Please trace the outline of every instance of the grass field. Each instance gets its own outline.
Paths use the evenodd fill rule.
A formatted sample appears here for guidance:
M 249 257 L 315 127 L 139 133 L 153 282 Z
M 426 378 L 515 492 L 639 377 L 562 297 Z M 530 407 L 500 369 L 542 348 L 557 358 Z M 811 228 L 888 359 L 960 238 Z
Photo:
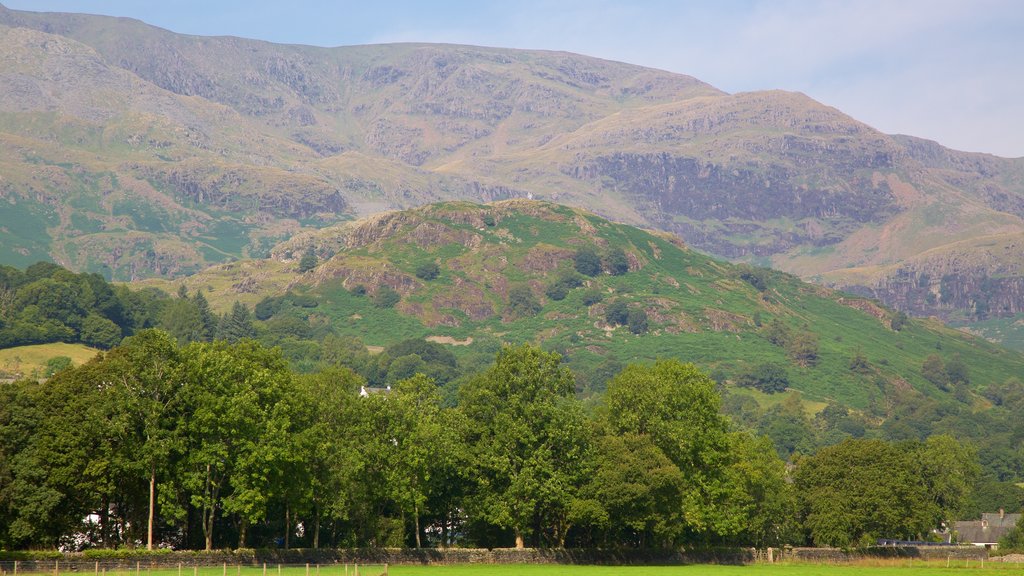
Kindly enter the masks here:
M 95 356 L 99 350 L 80 344 L 51 343 L 38 345 L 21 346 L 12 348 L 0 349 L 0 372 L 31 377 L 42 374 L 47 361 L 56 357 L 67 357 L 71 359 L 73 365 L 78 366 L 83 364 Z
M 1001 574 L 1024 573 L 1024 564 L 951 560 L 948 566 L 946 561 L 927 561 L 906 559 L 890 560 L 886 559 L 844 564 L 785 563 L 740 565 L 715 565 L 703 564 L 668 566 L 612 566 L 516 564 L 400 565 L 391 566 L 364 564 L 358 565 L 358 576 L 379 576 L 386 572 L 387 576 L 620 576 L 783 576 L 851 576 L 861 574 L 876 576 L 901 576 L 956 574 Z M 207 576 L 307 576 L 356 576 L 356 565 L 335 564 L 316 567 L 285 567 L 279 570 L 276 566 L 268 565 L 265 571 L 260 567 L 206 567 L 195 570 L 187 566 L 180 569 L 150 570 L 142 567 L 141 572 L 106 569 L 96 572 L 104 576 Z M 80 564 L 76 570 L 59 570 L 62 576 L 82 576 L 94 572 L 91 565 L 84 569 Z M 46 576 L 55 574 L 53 570 L 29 572 L 21 569 L 17 574 Z M 10 562 L 0 564 L 0 573 L 11 576 L 13 566 Z

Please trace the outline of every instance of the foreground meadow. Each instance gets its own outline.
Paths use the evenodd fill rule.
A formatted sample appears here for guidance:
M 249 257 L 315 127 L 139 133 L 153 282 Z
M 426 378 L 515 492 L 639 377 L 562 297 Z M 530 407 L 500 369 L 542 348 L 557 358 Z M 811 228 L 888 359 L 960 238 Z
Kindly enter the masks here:
M 851 576 L 865 574 L 872 576 L 901 576 L 959 574 L 974 574 L 978 575 L 1024 573 L 1023 564 L 958 560 L 942 561 L 903 560 L 872 560 L 856 563 L 838 564 L 789 563 L 738 565 L 716 565 L 704 564 L 661 566 L 615 566 L 519 564 L 398 565 L 356 565 L 290 566 L 244 567 L 232 566 L 193 568 L 185 565 L 180 569 L 161 569 L 121 570 L 99 568 L 97 573 L 103 576 L 383 576 L 523 576 L 772 576 Z M 80 565 L 74 568 L 60 567 L 59 576 L 85 576 L 94 570 Z M 17 574 L 27 576 L 54 576 L 53 570 L 32 572 L 21 570 Z M 10 563 L 3 563 L 0 573 L 11 576 L 13 571 Z

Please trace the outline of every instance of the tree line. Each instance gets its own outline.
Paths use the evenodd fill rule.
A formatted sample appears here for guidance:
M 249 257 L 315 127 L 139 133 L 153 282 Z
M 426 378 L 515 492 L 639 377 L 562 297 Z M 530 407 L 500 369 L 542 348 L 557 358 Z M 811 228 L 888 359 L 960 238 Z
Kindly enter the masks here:
M 180 343 L 163 330 L 141 330 L 81 367 L 64 370 L 45 383 L 24 379 L 0 388 L 0 545 L 7 548 L 157 546 L 202 549 L 225 547 L 428 546 L 666 547 L 684 545 L 857 544 L 878 537 L 927 538 L 929 530 L 953 519 L 965 504 L 978 473 L 976 454 L 947 435 L 899 443 L 851 438 L 811 455 L 782 461 L 771 440 L 736 427 L 723 413 L 715 381 L 692 364 L 670 361 L 627 366 L 610 378 L 601 401 L 587 408 L 575 395 L 575 380 L 558 355 L 529 345 L 501 348 L 487 367 L 460 379 L 452 396 L 421 372 L 396 380 L 390 390 L 361 395 L 366 379 L 348 368 L 335 367 L 304 374 L 294 373 L 280 351 L 251 340 Z

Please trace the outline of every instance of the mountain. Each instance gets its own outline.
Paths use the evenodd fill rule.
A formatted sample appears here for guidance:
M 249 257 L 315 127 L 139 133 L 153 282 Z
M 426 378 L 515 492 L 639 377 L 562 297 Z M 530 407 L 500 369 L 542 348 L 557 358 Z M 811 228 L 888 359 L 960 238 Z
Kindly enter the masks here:
M 979 393 L 1008 381 L 1024 368 L 1024 357 L 931 320 L 910 319 L 868 300 L 806 283 L 788 274 L 718 261 L 686 247 L 677 237 L 615 223 L 578 209 L 538 201 L 506 200 L 483 205 L 452 202 L 387 213 L 302 234 L 275 247 L 272 258 L 221 264 L 179 281 L 148 281 L 173 293 L 183 284 L 189 294 L 202 290 L 215 309 L 226 310 L 237 300 L 255 307 L 268 326 L 331 326 L 337 334 L 357 336 L 371 346 L 385 346 L 413 337 L 450 344 L 458 354 L 480 353 L 489 359 L 502 343 L 532 342 L 563 353 L 586 387 L 600 386 L 606 371 L 630 362 L 677 356 L 696 362 L 723 382 L 739 383 L 766 364 L 778 368 L 793 389 L 801 391 L 806 399 L 886 412 L 886 402 L 919 402 L 927 398 L 950 399 L 981 409 L 989 404 Z M 956 385 L 928 380 L 925 365 L 931 356 L 969 367 L 969 382 Z M 315 267 L 300 273 L 301 259 L 312 249 L 317 258 Z M 286 350 L 301 347 L 281 341 Z M 743 389 L 766 402 L 769 398 Z
M 22 265 L 42 257 L 118 279 L 181 276 L 217 262 L 266 254 L 273 245 L 295 234 L 384 210 L 455 199 L 487 201 L 528 196 L 587 208 L 612 219 L 678 233 L 693 247 L 722 257 L 775 267 L 824 284 L 857 292 L 918 314 L 965 321 L 1015 316 L 1024 308 L 1019 240 L 1024 231 L 1024 160 L 953 151 L 915 137 L 887 135 L 801 94 L 779 91 L 727 94 L 692 77 L 566 53 L 423 44 L 323 48 L 175 34 L 131 19 L 15 11 L 0 6 L 0 194 L 9 205 L 0 227 L 6 262 Z

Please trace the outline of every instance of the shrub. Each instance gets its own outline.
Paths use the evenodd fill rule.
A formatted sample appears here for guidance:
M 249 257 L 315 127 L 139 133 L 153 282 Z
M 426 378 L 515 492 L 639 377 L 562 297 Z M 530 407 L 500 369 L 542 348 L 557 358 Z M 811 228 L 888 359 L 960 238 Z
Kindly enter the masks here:
M 582 300 L 583 304 L 588 307 L 600 302 L 603 300 L 603 294 L 599 288 L 594 287 L 587 290 L 583 293 Z
M 314 308 L 318 306 L 318 301 L 312 296 L 305 294 L 290 294 L 289 298 L 293 306 L 305 308 Z
M 574 267 L 576 271 L 587 276 L 593 277 L 601 273 L 601 259 L 592 247 L 587 246 L 579 249 L 576 253 L 574 259 Z
M 626 274 L 629 270 L 629 261 L 624 251 L 620 248 L 613 248 L 606 258 L 606 266 L 610 273 L 611 274 L 616 276 Z
M 510 315 L 516 318 L 530 316 L 538 313 L 541 309 L 541 305 L 537 301 L 528 285 L 518 285 L 511 288 L 509 292 L 509 309 Z
M 399 293 L 390 287 L 385 286 L 381 286 L 373 296 L 373 304 L 379 308 L 392 308 L 400 301 L 401 297 Z
M 628 323 L 629 310 L 625 302 L 621 300 L 616 300 L 608 305 L 605 316 L 607 323 L 614 325 L 624 325 Z
M 648 332 L 648 318 L 646 312 L 641 309 L 636 309 L 628 311 L 626 324 L 627 324 L 630 331 L 634 334 L 642 334 Z
M 564 283 L 560 281 L 556 281 L 556 282 L 548 286 L 545 291 L 545 295 L 552 300 L 559 301 L 563 300 L 567 295 L 569 291 L 569 287 Z
M 435 279 L 439 276 L 440 272 L 438 264 L 434 262 L 428 262 L 421 264 L 416 268 L 415 275 L 419 278 L 425 281 L 429 281 Z
M 272 297 L 264 297 L 261 301 L 256 304 L 254 310 L 254 316 L 259 320 L 264 321 L 270 318 L 279 311 L 282 301 L 280 298 Z
M 57 356 L 46 361 L 44 373 L 46 377 L 51 377 L 59 372 L 72 367 L 72 361 L 70 357 L 64 356 Z
M 350 293 L 355 296 L 365 296 L 367 293 L 367 288 L 363 284 L 359 284 L 350 289 Z
M 769 394 L 785 391 L 789 384 L 788 375 L 784 367 L 777 364 L 769 363 L 762 363 L 741 374 L 737 379 L 737 384 L 744 387 L 753 388 Z
M 308 272 L 317 266 L 319 262 L 313 247 L 309 246 L 300 260 L 299 265 L 299 272 L 302 273 Z

